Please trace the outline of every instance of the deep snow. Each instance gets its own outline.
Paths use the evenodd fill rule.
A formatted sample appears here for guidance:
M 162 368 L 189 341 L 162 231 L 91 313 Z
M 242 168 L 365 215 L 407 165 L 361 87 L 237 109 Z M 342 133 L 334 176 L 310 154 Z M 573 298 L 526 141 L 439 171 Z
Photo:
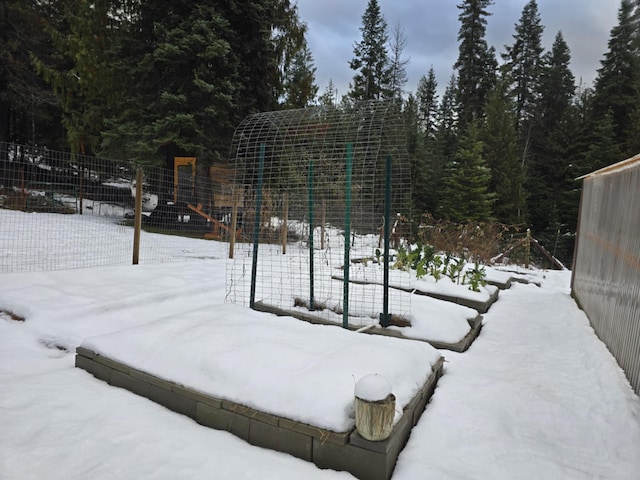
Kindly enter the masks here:
M 178 319 L 194 311 L 226 312 L 225 319 L 240 322 L 256 313 L 225 304 L 225 244 L 188 239 L 188 255 L 208 259 L 182 263 L 110 267 L 35 273 L 0 274 L 0 309 L 25 318 L 22 322 L 0 313 L 0 479 L 229 478 L 351 478 L 347 473 L 320 470 L 311 464 L 289 456 L 249 445 L 227 433 L 211 430 L 126 391 L 111 387 L 74 366 L 73 350 L 85 340 L 129 328 L 146 328 L 159 319 Z M 634 394 L 618 365 L 596 335 L 568 292 L 569 272 L 527 271 L 541 286 L 514 284 L 484 316 L 482 333 L 466 353 L 440 352 L 446 357 L 445 370 L 431 401 L 399 457 L 393 479 L 537 479 L 640 478 L 640 399 Z M 3 225 L 1 256 L 15 261 L 16 252 Z M 425 314 L 412 303 L 414 317 Z M 369 335 L 340 332 L 368 340 Z M 40 248 L 44 259 L 54 250 Z M 314 367 L 323 370 L 322 357 Z M 153 240 L 143 233 L 142 242 Z M 47 238 L 55 245 L 55 234 Z

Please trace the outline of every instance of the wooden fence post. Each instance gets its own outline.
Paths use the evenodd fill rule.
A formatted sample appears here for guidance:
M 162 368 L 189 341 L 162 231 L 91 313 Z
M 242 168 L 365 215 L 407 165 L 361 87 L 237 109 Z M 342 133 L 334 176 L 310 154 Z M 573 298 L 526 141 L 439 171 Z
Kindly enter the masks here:
M 136 265 L 139 263 L 140 236 L 142 219 L 142 200 L 143 190 L 142 186 L 143 182 L 143 170 L 138 167 L 136 175 L 136 187 L 134 231 L 133 258 L 133 264 Z
M 528 270 L 529 267 L 530 261 L 530 252 L 531 238 L 531 234 L 530 229 L 527 229 L 526 235 L 525 248 L 525 266 Z
M 323 199 L 322 205 L 321 216 L 321 250 L 325 250 L 325 235 L 326 213 L 326 200 Z
M 234 254 L 236 238 L 237 224 L 237 217 L 239 198 L 238 200 L 239 193 L 234 185 L 232 188 L 232 213 L 230 234 L 229 251 L 229 258 L 232 259 L 234 258 Z
M 283 220 L 281 225 L 282 231 L 282 255 L 286 254 L 286 250 L 288 237 L 288 197 L 287 193 L 283 193 Z

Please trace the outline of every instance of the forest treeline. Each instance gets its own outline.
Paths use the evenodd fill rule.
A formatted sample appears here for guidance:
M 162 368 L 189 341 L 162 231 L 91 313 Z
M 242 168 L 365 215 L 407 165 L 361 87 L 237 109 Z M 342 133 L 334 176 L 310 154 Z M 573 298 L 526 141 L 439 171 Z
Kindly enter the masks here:
M 361 38 L 353 40 L 353 57 L 346 66 L 354 72 L 347 94 L 338 99 L 331 80 L 319 95 L 313 58 L 306 41 L 306 26 L 292 0 L 4 0 L 0 5 L 0 141 L 30 144 L 151 164 L 167 164 L 175 155 L 196 155 L 208 164 L 226 160 L 234 128 L 248 113 L 319 105 L 346 106 L 358 100 L 385 99 L 396 101 L 404 115 L 415 211 L 454 221 L 494 221 L 530 228 L 536 238 L 563 260 L 570 262 L 580 193 L 579 176 L 640 152 L 640 0 L 622 0 L 593 86 L 582 85 L 570 69 L 571 51 L 560 31 L 548 51 L 542 46 L 543 23 L 535 0 L 524 3 L 510 43 L 498 51 L 484 38 L 494 0 L 458 0 L 458 53 L 448 85 L 438 86 L 433 67 L 420 78 L 415 92 L 406 92 L 408 62 L 402 53 L 408 42 L 400 25 L 390 30 L 377 0 L 369 0 L 362 17 Z

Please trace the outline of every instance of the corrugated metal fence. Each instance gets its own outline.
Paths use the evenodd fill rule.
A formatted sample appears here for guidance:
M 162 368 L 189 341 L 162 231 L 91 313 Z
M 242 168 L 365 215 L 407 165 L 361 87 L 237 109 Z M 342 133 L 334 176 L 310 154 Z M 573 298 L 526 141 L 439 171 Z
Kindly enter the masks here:
M 595 331 L 612 353 L 625 372 L 634 390 L 640 394 L 640 154 L 632 158 L 585 176 L 582 194 L 572 286 L 573 294 L 588 316 Z

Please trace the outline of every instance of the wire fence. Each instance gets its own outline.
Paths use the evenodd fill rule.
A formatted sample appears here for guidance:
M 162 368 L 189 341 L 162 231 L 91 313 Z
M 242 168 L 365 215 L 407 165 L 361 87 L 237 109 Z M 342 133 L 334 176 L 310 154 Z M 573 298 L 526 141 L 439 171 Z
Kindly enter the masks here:
M 136 185 L 136 168 L 134 164 L 81 155 L 74 155 L 45 148 L 6 143 L 0 143 L 0 272 L 38 271 L 132 264 L 134 230 L 133 225 Z M 142 203 L 143 230 L 139 256 L 139 263 L 157 263 L 188 260 L 194 258 L 220 258 L 226 254 L 227 246 L 220 242 L 201 242 L 188 237 L 222 239 L 212 225 L 213 215 L 217 214 L 213 206 L 216 183 L 210 179 L 208 169 L 198 166 L 195 159 L 188 159 L 171 170 L 157 167 L 144 167 Z

